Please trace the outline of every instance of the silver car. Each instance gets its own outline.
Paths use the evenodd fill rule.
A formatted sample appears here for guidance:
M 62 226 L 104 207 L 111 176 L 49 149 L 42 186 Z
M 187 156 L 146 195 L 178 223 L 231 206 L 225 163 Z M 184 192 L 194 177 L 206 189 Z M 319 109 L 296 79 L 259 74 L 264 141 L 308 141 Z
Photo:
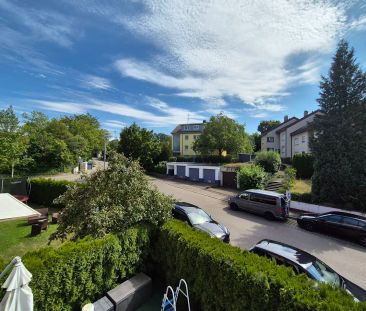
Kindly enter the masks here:
M 255 214 L 262 215 L 266 218 L 270 220 L 277 219 L 287 219 L 289 212 L 290 201 L 285 194 L 270 191 L 255 189 L 249 189 L 236 196 L 230 198 L 228 202 L 231 209 L 236 210 L 244 210 Z

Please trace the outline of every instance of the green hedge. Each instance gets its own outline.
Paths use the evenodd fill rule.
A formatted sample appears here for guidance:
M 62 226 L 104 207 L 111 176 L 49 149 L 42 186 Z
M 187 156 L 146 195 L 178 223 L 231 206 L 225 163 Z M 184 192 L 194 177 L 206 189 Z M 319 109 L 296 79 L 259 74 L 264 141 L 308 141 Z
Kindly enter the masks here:
M 176 285 L 181 277 L 187 281 L 189 287 L 191 300 L 203 310 L 224 310 L 228 311 L 249 310 L 348 310 L 366 310 L 366 304 L 354 302 L 352 297 L 344 291 L 338 290 L 324 284 L 317 284 L 317 286 L 304 275 L 296 276 L 292 269 L 277 265 L 272 261 L 224 243 L 218 239 L 210 238 L 207 234 L 193 229 L 181 222 L 173 220 L 164 225 L 155 242 L 155 248 L 153 252 L 153 259 L 159 269 L 158 273 L 164 276 L 168 284 Z
M 154 165 L 153 169 L 152 171 L 156 173 L 162 174 L 166 174 L 167 168 L 166 163 L 167 165 L 167 161 L 160 161 L 158 164 Z
M 291 195 L 291 200 L 307 203 L 313 203 L 312 196 L 312 194 L 310 193 L 300 193 L 292 192 Z
M 239 185 L 240 189 L 246 190 L 249 189 L 264 189 L 266 184 L 268 180 L 268 175 L 261 166 L 255 165 L 245 165 L 240 168 L 238 175 L 239 181 Z
M 220 163 L 230 163 L 233 161 L 233 157 L 230 155 L 225 156 L 213 155 L 196 155 L 192 156 L 182 156 L 172 157 L 175 158 L 177 162 L 187 162 L 206 163 L 215 163 L 213 164 Z
M 275 151 L 261 151 L 256 153 L 255 162 L 258 165 L 262 166 L 267 173 L 269 173 L 273 174 L 279 171 L 281 164 L 281 158 L 279 153 Z
M 33 275 L 30 285 L 34 295 L 34 302 L 35 310 L 79 310 L 83 304 L 96 300 L 125 279 L 140 271 L 141 266 L 148 252 L 150 240 L 148 228 L 140 227 L 128 230 L 119 237 L 115 235 L 108 235 L 101 239 L 86 238 L 77 242 L 67 242 L 58 248 L 49 247 L 25 254 L 22 259 L 26 267 Z M 0 271 L 4 268 L 0 266 Z
M 296 169 L 298 178 L 311 178 L 313 174 L 314 170 L 313 167 L 314 159 L 313 155 L 309 154 L 295 154 L 293 158 L 292 164 L 295 169 Z
M 56 180 L 44 178 L 36 178 L 31 180 L 31 189 L 29 201 L 32 203 L 34 203 L 50 207 L 51 206 L 57 207 L 59 208 L 63 208 L 63 206 L 58 204 L 54 204 L 53 201 L 62 194 L 66 191 L 69 186 L 80 185 L 79 183 L 69 181 L 61 180 Z

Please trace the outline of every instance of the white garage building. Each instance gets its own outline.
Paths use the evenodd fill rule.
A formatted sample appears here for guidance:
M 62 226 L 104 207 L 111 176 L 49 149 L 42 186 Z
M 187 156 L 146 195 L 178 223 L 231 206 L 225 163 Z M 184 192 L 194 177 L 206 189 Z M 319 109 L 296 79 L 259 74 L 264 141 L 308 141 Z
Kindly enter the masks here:
M 214 165 L 202 163 L 182 162 L 167 162 L 167 174 L 174 176 L 178 178 L 190 180 L 195 181 L 200 181 L 208 183 L 217 184 L 221 184 L 222 176 L 219 165 Z

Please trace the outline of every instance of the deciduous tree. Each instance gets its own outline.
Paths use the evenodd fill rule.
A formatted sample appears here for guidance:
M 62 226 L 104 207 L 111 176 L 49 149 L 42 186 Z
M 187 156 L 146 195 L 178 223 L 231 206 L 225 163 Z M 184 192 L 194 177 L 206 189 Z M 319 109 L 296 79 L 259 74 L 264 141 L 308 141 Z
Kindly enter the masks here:
M 202 133 L 195 142 L 193 146 L 194 151 L 205 155 L 216 152 L 221 156 L 224 150 L 229 154 L 235 154 L 239 152 L 252 152 L 252 146 L 248 135 L 245 131 L 245 127 L 234 120 L 221 113 L 216 116 L 212 116 L 209 121 L 205 125 Z
M 278 126 L 281 122 L 277 120 L 267 120 L 265 121 L 261 121 L 259 125 L 258 126 L 257 130 L 262 134 L 269 131 L 274 128 Z
M 71 237 L 75 239 L 84 237 L 88 235 L 95 237 L 100 237 L 110 232 L 119 233 L 139 223 L 148 223 L 156 226 L 160 225 L 169 219 L 173 202 L 172 198 L 161 193 L 153 186 L 145 175 L 138 161 L 128 159 L 122 155 L 115 153 L 111 154 L 108 169 L 99 171 L 86 178 L 85 183 L 80 187 L 73 187 L 66 191 L 56 202 L 66 205 L 62 212 L 57 231 L 50 237 L 53 239 Z

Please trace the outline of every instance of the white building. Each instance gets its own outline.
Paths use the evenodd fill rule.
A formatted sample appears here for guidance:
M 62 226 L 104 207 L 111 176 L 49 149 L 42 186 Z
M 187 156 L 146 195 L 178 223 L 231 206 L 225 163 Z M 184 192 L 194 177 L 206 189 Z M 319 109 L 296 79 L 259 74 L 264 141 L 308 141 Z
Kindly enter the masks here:
M 261 135 L 261 150 L 270 151 L 270 150 L 279 152 L 282 158 L 291 158 L 298 153 L 310 153 L 309 142 L 310 135 L 308 126 L 314 119 L 314 117 L 320 113 L 319 109 L 310 113 L 305 110 L 304 115 L 301 119 L 295 117 L 288 119 L 288 115 L 284 117 L 284 122 L 275 128 Z

